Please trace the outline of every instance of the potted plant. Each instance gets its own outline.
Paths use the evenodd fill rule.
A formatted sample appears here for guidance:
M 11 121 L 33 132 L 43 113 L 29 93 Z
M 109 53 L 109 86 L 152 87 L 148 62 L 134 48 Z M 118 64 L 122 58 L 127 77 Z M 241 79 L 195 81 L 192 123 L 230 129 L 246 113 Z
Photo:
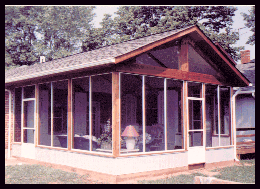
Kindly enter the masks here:
M 110 119 L 108 119 L 107 123 L 104 130 L 103 131 L 103 132 L 98 139 L 98 144 L 101 145 L 102 150 L 103 149 L 112 150 L 112 134 L 110 124 Z

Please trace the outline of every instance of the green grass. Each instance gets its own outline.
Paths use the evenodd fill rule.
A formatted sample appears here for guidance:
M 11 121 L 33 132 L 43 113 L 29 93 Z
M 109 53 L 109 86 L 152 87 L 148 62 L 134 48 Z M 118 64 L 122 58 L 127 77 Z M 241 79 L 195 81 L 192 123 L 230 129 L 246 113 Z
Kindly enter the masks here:
M 194 173 L 189 175 L 183 174 L 176 176 L 164 179 L 152 180 L 146 180 L 138 181 L 138 184 L 193 184 L 194 182 L 194 177 L 197 176 L 207 176 L 200 173 Z
M 255 159 L 251 160 L 243 160 L 239 161 L 244 165 L 242 166 L 237 166 L 227 167 L 219 169 L 212 170 L 213 172 L 217 171 L 221 173 L 220 174 L 213 176 L 220 179 L 232 181 L 244 183 L 255 183 Z M 250 164 L 250 166 L 246 166 L 245 164 Z
M 241 162 L 243 166 L 235 166 L 220 168 L 212 170 L 214 172 L 218 172 L 220 173 L 216 175 L 213 177 L 221 179 L 232 181 L 244 183 L 255 183 L 255 159 L 251 159 L 253 160 L 243 160 L 239 161 Z M 150 180 L 146 180 L 138 181 L 139 184 L 193 184 L 194 182 L 194 177 L 197 176 L 202 176 L 207 177 L 207 175 L 204 175 L 198 172 L 188 175 L 190 174 L 184 174 L 167 178 L 166 179 Z M 245 164 L 250 164 L 250 166 L 246 166 Z
M 75 173 L 67 172 L 57 169 L 52 169 L 54 168 L 38 165 L 29 165 L 24 164 L 24 165 L 5 166 L 5 184 L 46 184 L 50 183 L 69 184 L 81 184 L 88 183 L 88 181 L 84 178 L 88 177 L 86 175 L 82 176 Z

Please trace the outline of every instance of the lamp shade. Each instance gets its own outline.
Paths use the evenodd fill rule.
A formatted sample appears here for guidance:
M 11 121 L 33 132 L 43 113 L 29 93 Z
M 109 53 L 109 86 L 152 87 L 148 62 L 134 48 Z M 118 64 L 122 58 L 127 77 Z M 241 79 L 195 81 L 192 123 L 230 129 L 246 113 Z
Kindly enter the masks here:
M 133 127 L 135 126 L 130 125 L 128 126 L 127 126 L 121 136 L 132 137 L 138 137 L 139 135 L 135 128 Z

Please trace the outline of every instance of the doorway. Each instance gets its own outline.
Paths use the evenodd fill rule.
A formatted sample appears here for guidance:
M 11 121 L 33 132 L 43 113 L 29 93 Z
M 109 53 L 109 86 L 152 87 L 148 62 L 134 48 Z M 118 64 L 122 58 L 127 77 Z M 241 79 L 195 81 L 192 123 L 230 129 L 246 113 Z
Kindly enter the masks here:
M 35 157 L 35 122 L 36 124 L 35 117 L 35 112 L 36 108 L 35 99 L 35 86 L 32 86 L 28 87 L 24 87 L 22 91 L 22 140 L 22 149 L 21 156 L 27 158 L 34 159 Z M 27 94 L 30 92 L 30 95 Z
M 205 161 L 205 149 L 204 134 L 203 113 L 203 108 L 204 100 L 203 98 L 191 97 L 187 97 L 188 119 L 188 164 L 193 164 L 204 163 Z

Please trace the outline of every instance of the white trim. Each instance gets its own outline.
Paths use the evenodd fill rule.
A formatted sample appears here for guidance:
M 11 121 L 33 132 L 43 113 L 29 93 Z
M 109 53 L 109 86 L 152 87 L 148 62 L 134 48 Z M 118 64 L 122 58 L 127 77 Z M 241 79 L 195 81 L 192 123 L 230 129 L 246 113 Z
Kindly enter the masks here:
M 37 99 L 35 98 L 26 98 L 21 100 L 23 101 L 21 102 L 28 101 L 32 101 Z
M 89 133 L 90 139 L 92 139 L 92 76 L 89 76 Z M 93 140 L 89 140 L 89 151 L 92 151 L 92 141 Z
M 142 116 L 143 128 L 143 152 L 147 151 L 146 150 L 146 141 L 145 143 L 146 137 L 145 133 L 146 131 L 146 122 L 145 124 L 146 119 L 146 115 L 145 100 L 145 77 L 143 74 L 142 79 L 142 114 L 143 118 Z
M 164 78 L 164 136 L 165 140 L 164 138 L 165 143 L 164 141 L 165 145 L 165 148 L 166 152 L 168 148 L 168 144 L 167 131 L 167 78 Z
M 220 129 L 221 125 L 220 112 L 220 87 L 218 84 L 217 92 L 217 96 L 218 100 L 217 98 L 218 102 L 218 135 L 219 141 L 218 145 L 219 147 L 221 143 L 220 138 L 220 132 L 221 134 Z
M 53 82 L 51 82 L 51 147 L 53 147 Z
M 70 71 L 79 69 L 91 67 L 101 65 L 115 63 L 115 58 L 111 58 L 109 59 L 105 59 L 98 61 L 91 62 L 85 63 L 78 65 L 69 66 L 64 68 L 56 69 L 52 70 L 48 70 L 37 73 L 32 74 L 23 76 L 15 77 L 16 78 L 7 79 L 6 78 L 5 83 L 9 83 L 22 80 L 34 78 L 42 76 L 44 76 L 59 73 L 65 72 L 66 71 Z

